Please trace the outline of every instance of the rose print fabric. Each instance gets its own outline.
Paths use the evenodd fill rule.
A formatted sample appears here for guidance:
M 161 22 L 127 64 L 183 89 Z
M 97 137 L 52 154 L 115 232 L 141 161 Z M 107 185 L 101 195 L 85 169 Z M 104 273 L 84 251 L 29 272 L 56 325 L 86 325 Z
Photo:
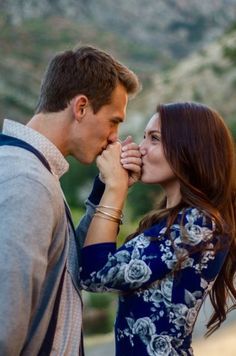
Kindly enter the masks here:
M 114 291 L 119 291 L 119 303 L 115 325 L 116 345 L 116 356 L 147 356 L 168 356 L 193 355 L 191 344 L 192 334 L 197 315 L 205 297 L 211 288 L 223 264 L 227 251 L 223 250 L 213 253 L 213 249 L 218 237 L 213 237 L 214 223 L 202 212 L 194 207 L 180 211 L 176 220 L 167 234 L 166 223 L 165 219 L 145 231 L 117 249 L 115 243 L 102 243 L 85 247 L 82 251 L 82 268 L 81 272 L 82 286 L 85 290 L 97 292 Z M 180 267 L 177 263 L 180 258 L 182 262 Z M 204 252 L 198 252 L 204 246 Z

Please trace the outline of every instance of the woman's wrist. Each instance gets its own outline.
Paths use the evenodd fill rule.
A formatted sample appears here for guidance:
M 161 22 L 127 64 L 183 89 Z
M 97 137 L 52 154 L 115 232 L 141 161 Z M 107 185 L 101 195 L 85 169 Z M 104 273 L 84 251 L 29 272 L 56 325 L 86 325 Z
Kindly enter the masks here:
M 110 180 L 109 182 L 107 179 L 105 183 L 106 189 L 109 189 L 109 191 L 119 192 L 122 191 L 126 192 L 128 189 L 128 178 L 127 181 L 125 180 L 120 179 L 120 181 L 117 177 L 117 179 Z
M 126 185 L 127 186 L 118 185 L 114 183 L 115 184 L 108 185 L 106 184 L 104 192 L 104 194 L 106 193 L 109 197 L 109 194 L 112 198 L 113 196 L 116 197 L 118 200 L 120 196 L 122 198 L 120 199 L 125 199 L 127 195 L 128 190 L 128 186 Z
M 100 204 L 105 205 L 111 206 L 117 209 L 118 209 L 122 210 L 124 205 L 125 200 L 127 195 L 128 189 L 127 187 L 115 186 L 108 186 L 106 185 L 104 193 L 100 202 Z

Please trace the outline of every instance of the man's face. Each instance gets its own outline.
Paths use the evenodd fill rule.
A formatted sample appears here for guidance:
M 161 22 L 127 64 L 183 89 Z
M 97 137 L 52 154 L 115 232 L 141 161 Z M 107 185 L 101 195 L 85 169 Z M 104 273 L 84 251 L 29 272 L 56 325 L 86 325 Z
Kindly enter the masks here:
M 111 102 L 112 103 L 102 106 L 98 112 L 95 115 L 92 108 L 89 104 L 85 109 L 85 114 L 77 128 L 78 132 L 77 140 L 74 142 L 73 151 L 71 149 L 71 154 L 79 161 L 86 164 L 92 163 L 99 154 L 106 148 L 108 144 L 115 142 L 118 138 L 118 132 L 119 124 L 125 120 L 126 110 L 128 100 L 128 96 L 125 88 L 119 83 L 112 93 Z

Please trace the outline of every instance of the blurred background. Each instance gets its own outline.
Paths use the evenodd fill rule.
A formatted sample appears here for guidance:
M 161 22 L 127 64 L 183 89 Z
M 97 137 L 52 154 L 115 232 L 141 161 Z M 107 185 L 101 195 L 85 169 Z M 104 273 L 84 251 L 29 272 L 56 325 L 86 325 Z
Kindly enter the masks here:
M 117 0 L 113 2 L 106 0 L 0 0 L 0 129 L 4 117 L 26 123 L 34 113 L 41 79 L 48 61 L 58 52 L 73 48 L 82 44 L 90 44 L 106 50 L 137 73 L 142 82 L 143 88 L 142 92 L 130 102 L 127 113 L 127 120 L 120 131 L 123 139 L 130 133 L 137 142 L 141 140 L 146 122 L 154 112 L 157 104 L 164 102 L 193 100 L 205 103 L 219 110 L 236 138 L 236 0 L 214 0 L 202 2 L 194 0 Z M 113 355 L 111 334 L 116 306 L 116 296 L 108 294 L 101 295 L 84 293 L 85 305 L 85 339 L 89 355 L 99 355 L 97 344 L 108 345 L 107 355 Z M 70 170 L 62 179 L 62 185 L 73 212 L 74 221 L 77 222 L 83 212 L 85 199 L 90 191 L 93 179 L 97 172 L 96 166 L 83 166 L 69 158 Z M 123 241 L 126 235 L 134 230 L 137 222 L 143 214 L 152 208 L 161 192 L 157 187 L 138 184 L 130 190 L 126 207 L 126 223 L 121 229 L 119 244 Z M 210 313 L 208 303 L 198 320 L 195 333 L 197 355 L 216 356 L 223 344 L 224 356 L 236 355 L 236 342 L 224 344 L 235 328 L 236 315 L 233 313 L 222 332 L 225 336 L 213 338 L 216 351 L 210 349 L 206 352 L 209 341 L 203 343 L 205 352 L 201 351 L 202 336 L 204 332 L 205 315 Z M 99 333 L 105 337 L 94 338 L 94 334 Z M 93 351 L 94 342 L 90 340 L 96 340 L 96 350 Z

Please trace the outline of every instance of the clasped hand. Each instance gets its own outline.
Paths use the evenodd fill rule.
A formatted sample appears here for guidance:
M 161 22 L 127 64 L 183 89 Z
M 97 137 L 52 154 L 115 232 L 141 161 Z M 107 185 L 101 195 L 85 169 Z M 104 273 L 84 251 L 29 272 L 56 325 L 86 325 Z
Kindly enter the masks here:
M 97 159 L 97 165 L 100 171 L 100 177 L 104 183 L 109 184 L 115 184 L 115 182 L 126 185 L 131 186 L 140 179 L 141 173 L 141 168 L 142 162 L 138 144 L 134 143 L 130 135 L 126 140 L 122 142 L 116 142 L 108 146 Z

